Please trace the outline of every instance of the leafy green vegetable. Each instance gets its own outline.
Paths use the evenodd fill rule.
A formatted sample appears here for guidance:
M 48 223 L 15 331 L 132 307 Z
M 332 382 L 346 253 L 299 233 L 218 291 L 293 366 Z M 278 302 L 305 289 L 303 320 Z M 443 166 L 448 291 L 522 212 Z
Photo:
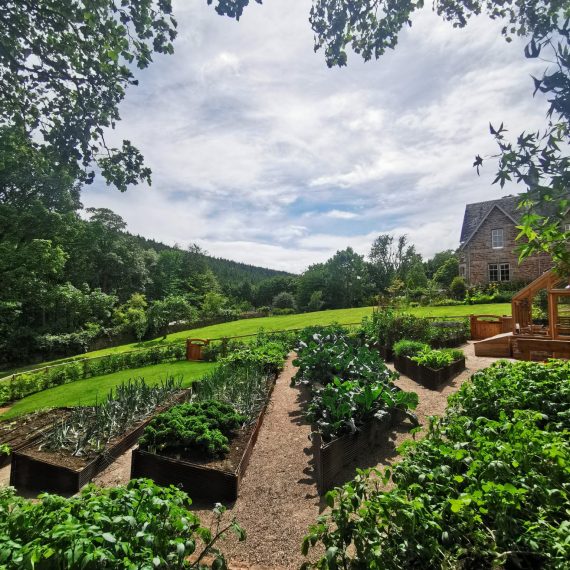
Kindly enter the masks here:
M 75 407 L 69 416 L 55 425 L 53 430 L 47 434 L 39 447 L 48 451 L 65 451 L 75 456 L 91 456 L 102 451 L 111 439 L 123 433 L 130 427 L 143 419 L 159 405 L 181 388 L 181 378 L 169 377 L 158 386 L 148 386 L 141 378 L 122 383 L 109 393 L 105 401 L 92 407 Z
M 303 543 L 303 553 L 317 545 L 326 552 L 315 563 L 305 563 L 304 568 L 335 569 L 356 569 L 447 568 L 456 570 L 467 568 L 567 569 L 570 558 L 569 524 L 570 481 L 570 362 L 552 361 L 546 364 L 501 362 L 473 376 L 450 401 L 450 405 L 444 417 L 431 422 L 428 434 L 422 441 L 407 444 L 403 461 L 391 471 L 361 471 L 353 481 L 329 493 L 326 501 L 332 509 L 311 527 Z M 384 492 L 384 486 L 391 478 L 397 486 Z
M 170 452 L 193 451 L 208 457 L 221 457 L 229 451 L 229 436 L 246 421 L 247 417 L 237 414 L 233 406 L 217 401 L 210 400 L 202 402 L 188 403 L 173 407 L 153 418 L 145 429 L 142 437 L 139 442 L 141 449 L 148 450 L 154 453 L 163 451 Z
M 224 557 L 215 544 L 231 530 L 243 541 L 246 534 L 234 519 L 221 527 L 224 508 L 218 505 L 214 510 L 213 531 L 203 526 L 196 514 L 189 510 L 191 499 L 176 487 L 159 487 L 149 480 L 131 480 L 126 486 L 104 489 L 89 485 L 76 497 L 66 498 L 48 494 L 40 495 L 39 501 L 29 501 L 17 496 L 10 487 L 0 488 L 0 567 L 12 570 L 31 568 L 38 570 L 60 569 L 65 570 L 79 569 L 96 570 L 103 568 L 143 569 L 206 568 L 202 561 L 205 555 L 213 557 L 212 567 L 226 568 Z

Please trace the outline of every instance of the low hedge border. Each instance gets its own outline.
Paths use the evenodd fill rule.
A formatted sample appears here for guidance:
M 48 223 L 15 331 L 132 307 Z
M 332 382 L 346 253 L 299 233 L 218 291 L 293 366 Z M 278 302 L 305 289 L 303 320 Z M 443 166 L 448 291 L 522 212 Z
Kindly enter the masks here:
M 0 380 L 0 405 L 15 401 L 46 389 L 76 381 L 129 369 L 167 362 L 174 362 L 186 359 L 186 346 L 185 341 L 181 343 L 175 343 L 94 358 L 80 359 L 27 372 L 15 374 L 8 379 Z

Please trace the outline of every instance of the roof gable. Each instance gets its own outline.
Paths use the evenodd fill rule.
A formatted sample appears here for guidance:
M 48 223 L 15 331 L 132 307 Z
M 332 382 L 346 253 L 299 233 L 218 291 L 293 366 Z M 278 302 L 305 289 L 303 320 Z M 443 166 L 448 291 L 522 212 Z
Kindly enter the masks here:
M 520 196 L 507 196 L 500 199 L 466 205 L 460 240 L 462 246 L 471 239 L 484 221 L 495 207 L 498 207 L 506 216 L 512 220 L 515 225 L 519 223 L 522 211 L 517 209 L 520 200 Z

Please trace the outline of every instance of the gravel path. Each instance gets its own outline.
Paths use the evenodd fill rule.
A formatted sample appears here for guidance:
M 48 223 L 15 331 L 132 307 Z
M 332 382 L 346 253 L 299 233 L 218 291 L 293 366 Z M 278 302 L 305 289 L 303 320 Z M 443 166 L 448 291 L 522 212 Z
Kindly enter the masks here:
M 239 499 L 228 509 L 227 517 L 235 516 L 248 534 L 246 543 L 239 543 L 232 537 L 219 545 L 231 560 L 232 570 L 281 570 L 298 568 L 304 560 L 300 553 L 300 544 L 307 529 L 324 509 L 313 480 L 309 438 L 310 426 L 303 421 L 299 388 L 290 388 L 290 380 L 296 371 L 289 357 L 283 372 L 276 382 L 271 401 L 245 476 L 240 487 Z M 417 392 L 419 396 L 419 405 L 416 411 L 421 424 L 425 426 L 430 415 L 440 415 L 444 412 L 448 396 L 456 391 L 475 371 L 487 367 L 497 359 L 491 358 L 475 357 L 472 342 L 462 346 L 467 358 L 467 370 L 438 390 L 433 391 L 422 387 L 403 375 L 396 383 L 403 389 Z M 336 480 L 339 484 L 352 478 L 356 467 L 385 467 L 400 459 L 395 448 L 411 437 L 408 432 L 409 424 L 404 424 L 392 431 L 390 444 L 382 450 L 370 450 L 342 472 Z M 111 486 L 127 482 L 130 475 L 130 451 L 122 456 L 93 481 L 101 486 Z M 210 521 L 210 505 L 194 505 L 205 525 Z M 0 485 L 7 483 L 9 471 L 9 467 L 0 469 Z

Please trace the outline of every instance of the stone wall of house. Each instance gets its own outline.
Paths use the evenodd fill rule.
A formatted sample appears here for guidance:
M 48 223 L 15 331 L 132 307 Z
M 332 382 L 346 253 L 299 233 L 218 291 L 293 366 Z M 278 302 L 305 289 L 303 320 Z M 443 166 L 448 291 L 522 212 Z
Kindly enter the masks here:
M 517 245 L 515 239 L 518 231 L 510 218 L 504 214 L 496 207 L 488 216 L 464 249 L 460 251 L 460 264 L 464 265 L 466 281 L 471 285 L 485 284 L 489 282 L 489 264 L 497 264 L 508 263 L 510 267 L 510 281 L 523 282 L 531 282 L 553 266 L 550 257 L 546 254 L 533 255 L 525 260 L 519 265 L 516 250 Z M 492 248 L 492 229 L 503 229 L 504 244 L 503 248 L 497 249 Z

